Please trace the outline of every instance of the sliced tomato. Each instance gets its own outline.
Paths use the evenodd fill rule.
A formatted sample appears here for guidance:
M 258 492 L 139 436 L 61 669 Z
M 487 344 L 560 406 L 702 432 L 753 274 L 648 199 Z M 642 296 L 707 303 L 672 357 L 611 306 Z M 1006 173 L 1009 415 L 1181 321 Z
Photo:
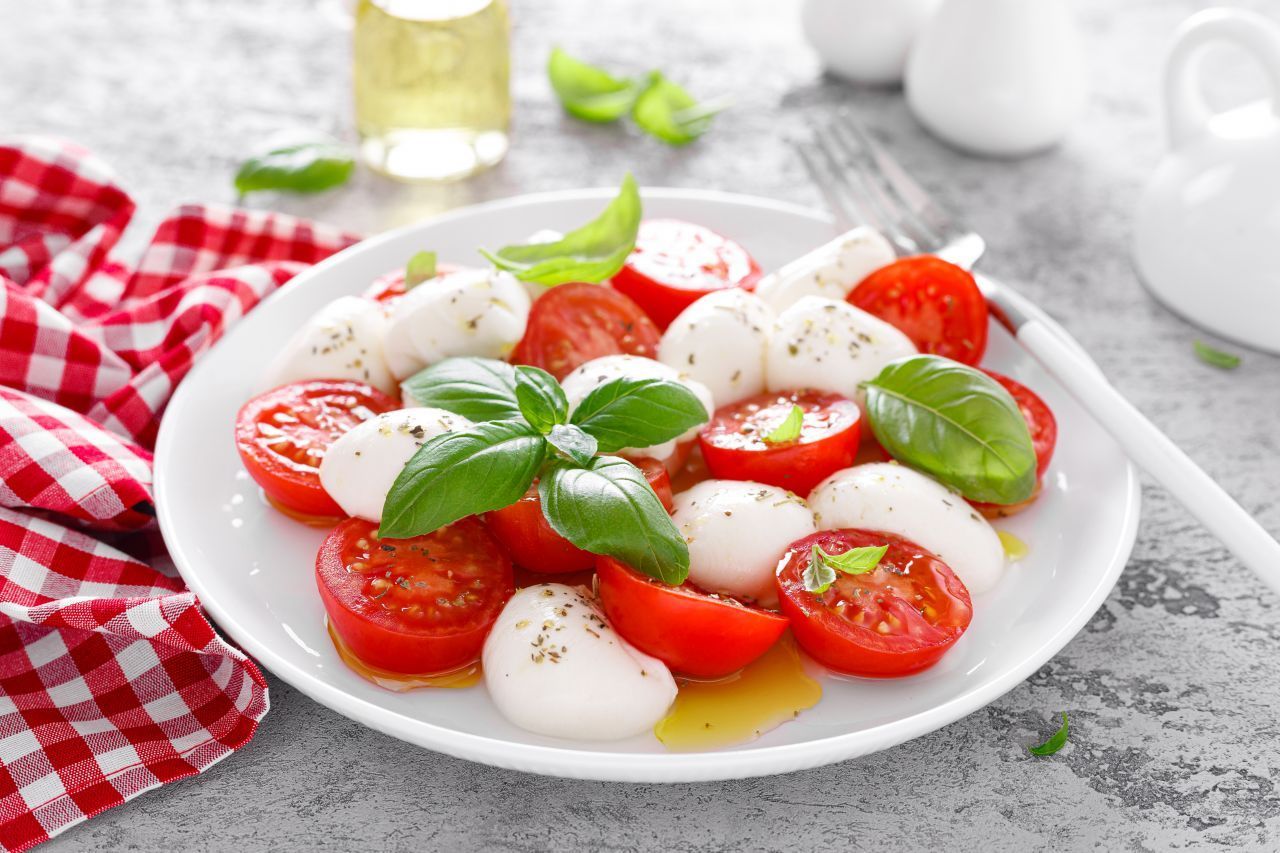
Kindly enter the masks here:
M 479 657 L 487 633 L 514 590 L 512 564 L 480 520 L 470 516 L 428 535 L 404 539 L 379 539 L 376 524 L 357 518 L 346 519 L 332 530 L 321 547 L 316 560 L 317 586 L 333 629 L 358 659 L 375 668 L 406 674 L 438 674 L 469 664 Z
M 405 267 L 394 270 L 376 278 L 365 293 L 365 297 L 377 301 L 392 304 L 404 296 L 407 291 L 405 277 Z M 455 264 L 441 263 L 436 266 L 436 278 L 461 271 L 466 268 Z
M 759 266 L 743 247 L 705 227 L 677 220 L 658 219 L 642 221 L 635 247 L 626 264 L 612 279 L 613 286 L 636 302 L 661 329 L 665 329 L 677 315 L 700 297 L 714 291 L 734 287 L 752 289 L 762 274 Z
M 977 365 L 986 350 L 988 332 L 988 306 L 973 276 L 962 268 L 934 256 L 918 256 L 898 260 L 870 274 L 850 292 L 847 301 L 895 326 L 910 338 L 920 351 L 944 356 L 969 365 Z
M 972 608 L 969 592 L 949 567 L 934 555 L 910 541 L 882 532 L 849 529 L 819 532 L 794 542 L 784 556 L 777 577 L 781 607 L 799 644 L 813 658 L 833 670 L 850 675 L 884 677 L 909 675 L 933 666 L 971 624 Z M 876 569 L 857 576 L 840 572 L 827 592 L 816 594 L 805 589 L 803 579 L 815 544 L 833 556 L 858 547 L 888 545 L 888 549 Z
M 537 366 L 561 380 L 582 363 L 607 355 L 624 354 L 655 358 L 661 333 L 640 307 L 626 296 L 605 285 L 581 283 L 570 283 L 551 288 L 534 302 L 524 336 L 511 355 L 511 363 Z
M 720 408 L 699 433 L 699 446 L 707 466 L 714 478 L 755 481 L 786 488 L 803 497 L 831 473 L 854 464 L 859 444 L 860 412 L 857 404 L 840 395 L 806 390 L 786 393 L 766 393 Z M 804 412 L 800 433 L 795 440 L 771 444 L 764 440 L 791 412 L 796 405 Z
M 600 600 L 612 626 L 626 639 L 640 650 L 661 660 L 677 673 L 700 678 L 718 678 L 734 673 L 764 654 L 779 638 L 787 626 L 787 619 L 777 613 L 745 604 L 729 597 L 707 593 L 688 583 L 676 587 L 648 577 L 610 557 L 602 557 L 596 562 Z
M 1042 488 L 1041 481 L 1051 462 L 1056 445 L 1057 433 L 1056 419 L 1048 405 L 1036 394 L 1020 383 L 1006 376 L 984 368 L 984 372 L 1001 384 L 1013 397 L 1028 426 L 1037 459 L 1037 482 L 1035 490 L 1031 497 L 1021 503 L 1006 505 L 970 501 L 971 505 L 987 518 L 995 519 L 1015 515 L 1032 505 L 1040 495 Z
M 236 427 L 236 445 L 246 470 L 272 501 L 289 511 L 306 516 L 342 517 L 343 512 L 321 487 L 318 471 L 320 462 L 328 448 L 337 438 L 359 423 L 376 415 L 399 408 L 394 399 L 366 384 L 347 380 L 309 380 L 288 384 L 252 398 L 238 412 Z
M 543 514 L 536 481 L 521 499 L 508 507 L 487 513 L 485 519 L 491 532 L 498 538 L 517 565 L 532 572 L 551 574 L 563 574 L 588 570 L 595 566 L 596 556 L 573 545 L 553 530 Z M 673 508 L 673 496 L 669 475 L 663 464 L 649 457 L 632 460 L 644 473 L 649 483 L 668 512 Z

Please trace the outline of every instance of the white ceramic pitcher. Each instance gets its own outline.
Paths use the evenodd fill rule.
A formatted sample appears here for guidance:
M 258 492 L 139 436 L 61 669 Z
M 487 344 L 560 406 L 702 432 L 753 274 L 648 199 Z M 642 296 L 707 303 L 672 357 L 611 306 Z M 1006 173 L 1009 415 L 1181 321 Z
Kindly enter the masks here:
M 1280 25 L 1255 13 L 1233 9 L 1210 9 L 1192 16 L 1180 29 L 1166 63 L 1164 85 L 1170 150 L 1148 184 L 1140 202 L 1135 223 L 1134 259 L 1142 279 L 1156 298 L 1184 318 L 1219 335 L 1245 345 L 1280 354 L 1280 144 Z M 1246 51 L 1262 68 L 1271 91 L 1269 100 L 1215 115 L 1202 98 L 1198 68 L 1206 46 L 1225 43 Z

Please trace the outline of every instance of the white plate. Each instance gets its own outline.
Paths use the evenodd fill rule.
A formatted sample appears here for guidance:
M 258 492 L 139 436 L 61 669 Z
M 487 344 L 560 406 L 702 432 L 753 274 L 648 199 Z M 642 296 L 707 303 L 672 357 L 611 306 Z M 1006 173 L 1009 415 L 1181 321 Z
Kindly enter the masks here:
M 206 355 L 177 390 L 160 429 L 156 458 L 156 494 L 161 529 L 182 576 L 218 625 L 270 671 L 329 708 L 394 737 L 451 755 L 507 768 L 568 777 L 637 782 L 705 781 L 786 772 L 851 758 L 895 745 L 943 726 L 991 702 L 1037 670 L 1078 632 L 1110 592 L 1132 548 L 1140 509 L 1136 474 L 1111 439 L 995 325 L 987 363 L 1031 386 L 1049 402 L 1059 419 L 1059 444 L 1044 493 L 1033 509 L 1000 524 L 1030 545 L 1030 556 L 1012 566 L 998 590 L 976 598 L 973 625 L 941 663 L 924 674 L 897 680 L 824 679 L 824 696 L 819 705 L 748 745 L 716 751 L 668 754 L 652 734 L 612 743 L 570 741 L 532 735 L 505 722 L 483 688 L 391 693 L 364 681 L 341 664 L 330 642 L 313 578 L 313 558 L 323 535 L 268 508 L 239 463 L 232 438 L 235 413 L 257 389 L 260 372 L 286 339 L 311 313 L 339 295 L 362 292 L 374 277 L 399 266 L 418 249 L 436 249 L 444 262 L 476 263 L 475 246 L 499 247 L 543 228 L 567 229 L 595 216 L 612 189 L 538 195 L 472 207 L 363 242 L 305 272 L 259 306 Z M 833 236 L 829 219 L 804 209 L 749 197 L 706 192 L 653 190 L 645 192 L 646 215 L 676 217 L 704 224 L 741 242 L 766 269 L 774 268 Z

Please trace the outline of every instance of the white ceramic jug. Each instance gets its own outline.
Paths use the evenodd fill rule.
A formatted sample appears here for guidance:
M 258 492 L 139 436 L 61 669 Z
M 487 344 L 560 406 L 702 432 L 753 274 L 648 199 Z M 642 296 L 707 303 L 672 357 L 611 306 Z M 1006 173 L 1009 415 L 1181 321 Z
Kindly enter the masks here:
M 920 29 L 935 10 L 939 0 L 804 0 L 801 10 L 801 23 L 805 37 L 817 53 L 825 69 L 842 78 L 857 83 L 876 85 L 893 85 L 901 82 L 910 48 Z
M 1280 145 L 1280 25 L 1254 13 L 1231 9 L 1210 9 L 1193 16 L 1182 26 L 1166 64 L 1164 86 L 1170 151 L 1151 179 L 1140 201 L 1135 226 L 1134 263 L 1155 298 L 1188 320 L 1219 335 L 1256 348 L 1280 354 Z M 1246 51 L 1262 68 L 1271 91 L 1269 101 L 1214 115 L 1201 94 L 1198 66 L 1205 47 L 1222 42 Z
M 990 156 L 1020 156 L 1051 146 L 1064 136 L 1083 109 L 1086 99 L 1084 69 L 1074 22 L 1065 0 L 945 0 L 916 39 L 908 62 L 905 81 L 907 100 L 918 120 L 935 135 L 964 150 Z

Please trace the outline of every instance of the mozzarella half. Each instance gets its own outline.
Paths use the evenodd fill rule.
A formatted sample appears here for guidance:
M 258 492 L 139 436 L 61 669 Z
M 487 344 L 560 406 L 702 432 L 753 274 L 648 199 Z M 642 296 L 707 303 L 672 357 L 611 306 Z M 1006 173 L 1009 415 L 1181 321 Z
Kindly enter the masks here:
M 485 640 L 482 659 L 486 686 L 497 709 L 514 725 L 537 734 L 576 739 L 615 740 L 645 733 L 664 717 L 678 692 L 672 674 L 662 662 L 632 647 L 610 627 L 597 604 L 580 590 L 561 584 L 543 584 L 521 589 L 508 602 Z
M 388 394 L 396 393 L 396 385 L 383 354 L 383 340 L 387 327 L 387 319 L 382 306 L 372 300 L 354 296 L 343 296 L 331 302 L 310 318 L 288 342 L 266 372 L 266 386 L 273 388 L 291 382 L 310 379 L 346 379 L 364 382 Z
M 889 242 L 878 232 L 866 226 L 860 226 L 840 236 L 761 279 L 754 292 L 779 313 L 806 296 L 818 296 L 842 301 L 856 285 L 869 274 L 895 260 L 895 253 Z
M 388 491 L 407 462 L 426 441 L 439 435 L 472 426 L 472 421 L 439 408 L 409 408 L 379 415 L 354 427 L 331 445 L 321 461 L 319 472 L 321 484 L 330 497 L 349 515 L 375 522 L 381 522 L 382 510 Z
M 813 514 L 805 501 L 792 493 L 776 487 L 748 481 L 706 480 L 675 496 L 673 521 L 689 546 L 690 558 L 689 580 L 706 591 L 753 599 L 765 607 L 777 606 L 777 595 L 774 577 L 778 561 L 791 543 L 818 530 Z
M 974 595 L 994 588 L 1003 574 L 1005 566 L 1003 548 L 996 532 L 963 498 L 929 477 L 908 467 L 892 463 L 874 463 L 849 468 L 832 474 L 810 494 L 808 500 L 821 529 L 853 528 L 884 531 L 904 537 L 932 552 L 945 562 Z
M 384 352 L 388 366 L 397 379 L 403 379 L 445 358 L 456 356 L 505 358 L 524 334 L 531 305 L 530 295 L 511 273 L 487 269 L 452 272 L 427 286 L 416 286 L 395 304 L 384 340 Z
M 851 399 L 858 399 L 860 382 L 874 378 L 889 361 L 918 352 L 909 338 L 890 324 L 845 302 L 808 295 L 780 314 L 774 323 L 766 357 L 766 375 L 768 391 L 784 391 L 808 388 L 841 394 Z
M 774 313 L 758 296 L 739 288 L 726 288 L 703 296 L 678 315 L 661 337 L 658 355 L 659 360 L 684 375 L 705 384 L 719 406 L 764 392 L 765 387 L 765 353 Z

